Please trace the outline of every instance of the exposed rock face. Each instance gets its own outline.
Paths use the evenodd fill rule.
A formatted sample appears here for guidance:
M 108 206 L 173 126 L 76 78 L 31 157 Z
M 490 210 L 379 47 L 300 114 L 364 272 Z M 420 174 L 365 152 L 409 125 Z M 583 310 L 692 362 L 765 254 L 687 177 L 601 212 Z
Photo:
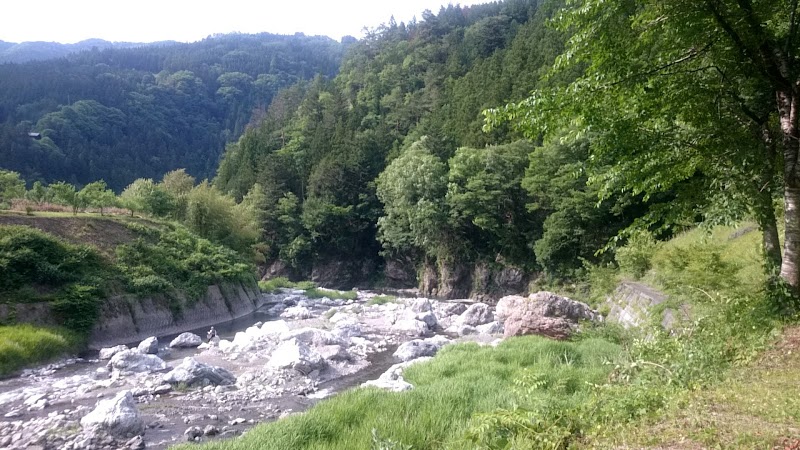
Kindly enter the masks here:
M 175 385 L 182 383 L 191 386 L 200 384 L 227 385 L 235 384 L 236 378 L 233 374 L 224 368 L 213 366 L 196 361 L 193 357 L 185 357 L 182 363 L 163 377 L 164 382 Z
M 163 370 L 167 368 L 166 364 L 162 359 L 157 356 L 148 354 L 141 354 L 138 350 L 133 349 L 120 352 L 114 355 L 108 364 L 111 369 L 123 372 L 150 372 Z
M 158 354 L 158 347 L 159 343 L 157 337 L 151 336 L 140 342 L 137 348 L 141 353 L 146 354 Z
M 390 259 L 386 261 L 384 269 L 384 275 L 388 285 L 394 287 L 402 288 L 411 287 L 415 284 L 416 278 L 413 265 L 410 261 L 402 260 L 404 261 Z
M 184 332 L 171 341 L 169 345 L 172 348 L 188 348 L 195 347 L 199 346 L 202 342 L 202 338 L 195 334 L 188 332 Z
M 626 328 L 639 327 L 650 321 L 653 313 L 653 308 L 667 300 L 666 295 L 643 284 L 634 282 L 623 282 L 617 288 L 606 300 L 606 305 L 610 308 L 607 317 L 608 321 L 618 323 Z M 669 308 L 664 309 L 660 318 L 661 327 L 671 331 L 679 327 L 680 322 L 690 318 L 688 304 L 675 309 Z
M 117 346 L 106 348 L 102 348 L 99 352 L 98 358 L 101 360 L 108 360 L 112 358 L 116 354 L 123 351 L 128 350 L 128 347 L 124 345 L 117 345 Z
M 517 296 L 505 296 L 498 303 L 495 313 L 499 321 L 503 322 L 505 337 L 533 334 L 546 336 L 557 339 L 564 339 L 570 336 L 576 329 L 580 320 L 590 320 L 597 321 L 602 320 L 602 316 L 587 305 L 549 292 L 543 291 L 532 295 L 528 298 Z
M 284 342 L 275 349 L 267 365 L 272 368 L 285 369 L 291 368 L 306 374 L 316 370 L 321 369 L 325 366 L 325 362 L 321 355 L 307 345 L 295 339 L 292 339 Z
M 361 261 L 353 261 L 334 259 L 322 259 L 314 261 L 311 275 L 311 281 L 327 288 L 347 290 L 369 279 L 376 269 L 375 261 L 369 259 Z
M 80 423 L 84 429 L 93 431 L 100 430 L 118 438 L 128 438 L 139 435 L 144 433 L 145 426 L 143 421 L 139 415 L 138 409 L 130 391 L 122 391 L 116 395 L 113 399 L 102 400 L 96 405 L 95 409 L 81 419 Z
M 473 266 L 455 262 L 440 262 L 438 263 L 427 263 L 424 268 L 420 282 L 420 289 L 423 295 L 436 298 L 445 299 L 468 298 L 491 303 L 505 295 L 518 292 L 525 292 L 530 278 L 529 274 L 517 267 L 503 265 L 502 263 L 490 264 L 483 262 L 478 262 Z
M 262 280 L 267 280 L 278 277 L 285 277 L 290 279 L 294 279 L 297 275 L 295 271 L 285 263 L 279 260 L 277 260 L 264 269 L 264 274 Z

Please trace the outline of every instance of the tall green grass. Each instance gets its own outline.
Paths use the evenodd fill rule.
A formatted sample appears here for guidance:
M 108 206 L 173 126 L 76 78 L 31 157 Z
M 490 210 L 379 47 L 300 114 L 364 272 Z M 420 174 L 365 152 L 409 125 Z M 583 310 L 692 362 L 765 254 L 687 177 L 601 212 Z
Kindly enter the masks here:
M 321 298 L 325 297 L 333 299 L 355 300 L 357 297 L 357 292 L 353 291 L 343 291 L 333 290 L 321 288 L 312 288 L 306 290 L 305 295 L 310 298 Z
M 350 390 L 320 403 L 306 413 L 257 427 L 238 439 L 210 443 L 199 447 L 206 450 L 270 449 L 323 450 L 354 450 L 374 448 L 373 429 L 380 440 L 410 446 L 415 450 L 451 448 L 462 449 L 474 448 L 474 443 L 467 438 L 475 414 L 513 406 L 516 400 L 515 381 L 527 374 L 535 373 L 555 384 L 563 385 L 564 389 L 542 390 L 536 393 L 539 403 L 555 405 L 574 405 L 585 401 L 589 397 L 591 385 L 604 381 L 612 367 L 606 363 L 619 360 L 621 347 L 601 340 L 591 339 L 579 342 L 559 342 L 533 336 L 506 340 L 495 348 L 473 344 L 463 344 L 446 347 L 431 362 L 418 364 L 407 369 L 403 377 L 416 387 L 405 393 L 391 393 L 372 388 Z M 180 449 L 198 448 L 192 445 Z
M 81 339 L 76 333 L 63 329 L 37 328 L 28 324 L 8 326 L 0 326 L 0 376 L 4 376 L 12 373 L 29 364 L 36 362 L 43 362 L 77 350 L 81 344 Z
M 310 281 L 291 282 L 287 277 L 276 277 L 271 279 L 259 281 L 258 284 L 262 292 L 270 293 L 274 293 L 278 291 L 278 289 L 284 288 L 306 290 L 315 288 L 315 284 Z

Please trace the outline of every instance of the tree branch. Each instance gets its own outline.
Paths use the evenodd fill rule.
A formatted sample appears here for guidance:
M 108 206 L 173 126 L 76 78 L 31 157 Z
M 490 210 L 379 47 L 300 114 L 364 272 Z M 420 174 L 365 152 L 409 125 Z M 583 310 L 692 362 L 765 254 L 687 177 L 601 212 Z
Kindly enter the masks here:
M 761 21 L 756 18 L 755 12 L 750 0 L 737 0 L 739 7 L 745 11 L 745 19 L 751 31 L 758 41 L 758 51 L 763 61 L 769 78 L 775 82 L 777 88 L 781 89 L 792 88 L 789 71 L 789 64 L 778 44 L 772 42 L 764 32 Z
M 788 60 L 792 62 L 792 55 L 794 47 L 791 45 L 794 39 L 795 34 L 797 30 L 797 16 L 798 0 L 794 0 L 792 4 L 792 9 L 790 17 L 790 26 L 788 34 L 786 39 L 784 52 Z

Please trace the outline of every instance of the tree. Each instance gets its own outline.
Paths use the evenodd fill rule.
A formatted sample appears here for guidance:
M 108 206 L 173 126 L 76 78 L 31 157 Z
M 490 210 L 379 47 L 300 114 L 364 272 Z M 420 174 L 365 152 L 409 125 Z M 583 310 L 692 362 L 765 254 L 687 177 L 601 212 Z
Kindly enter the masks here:
M 570 4 L 559 16 L 557 26 L 573 33 L 565 52 L 558 59 L 554 73 L 585 68 L 581 77 L 567 86 L 537 90 L 527 100 L 486 112 L 487 129 L 510 119 L 531 138 L 554 136 L 570 125 L 597 133 L 591 144 L 592 158 L 615 161 L 609 171 L 592 181 L 600 185 L 602 197 L 624 190 L 649 197 L 698 176 L 708 177 L 715 192 L 727 191 L 721 198 L 733 204 L 739 202 L 754 212 L 765 235 L 765 248 L 774 260 L 781 260 L 780 276 L 796 293 L 800 291 L 800 119 L 800 61 L 796 52 L 800 46 L 797 0 L 681 0 L 665 2 L 654 0 L 586 0 Z M 777 250 L 777 230 L 771 210 L 771 193 L 783 191 L 785 226 L 783 258 Z
M 0 208 L 7 208 L 11 200 L 24 197 L 25 193 L 25 183 L 21 178 L 19 173 L 0 169 Z
M 77 213 L 84 205 L 82 197 L 78 193 L 74 185 L 62 181 L 49 185 L 50 190 L 53 194 L 54 201 L 59 204 L 71 206 L 75 216 Z
M 173 211 L 175 218 L 179 220 L 184 220 L 186 215 L 187 195 L 191 191 L 195 184 L 195 178 L 186 173 L 185 169 L 176 169 L 165 174 L 159 186 L 174 200 Z
M 40 181 L 35 181 L 31 189 L 25 195 L 28 200 L 32 201 L 38 205 L 40 205 L 43 203 L 52 199 L 52 194 L 48 188 L 43 185 Z
M 116 202 L 116 197 L 113 191 L 111 191 L 103 180 L 99 180 L 88 184 L 78 193 L 82 203 L 92 207 L 99 208 L 101 217 L 103 214 L 103 207 L 113 206 Z
M 131 183 L 120 195 L 120 201 L 122 205 L 130 210 L 132 215 L 136 212 L 151 214 L 160 217 L 164 217 L 170 214 L 173 210 L 173 199 L 163 188 L 158 185 L 151 179 L 146 179 L 140 178 Z
M 384 203 L 384 215 L 378 219 L 379 239 L 386 249 L 395 251 L 416 250 L 436 257 L 446 239 L 442 236 L 446 234 L 447 214 L 445 202 L 447 167 L 441 159 L 431 153 L 426 144 L 428 139 L 424 137 L 414 143 L 389 165 L 376 181 L 378 198 Z

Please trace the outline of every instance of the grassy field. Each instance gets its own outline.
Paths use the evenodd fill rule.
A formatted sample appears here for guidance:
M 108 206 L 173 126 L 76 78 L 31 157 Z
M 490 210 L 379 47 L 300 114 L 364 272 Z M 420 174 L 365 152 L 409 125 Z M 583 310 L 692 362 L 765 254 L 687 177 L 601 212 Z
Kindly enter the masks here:
M 39 328 L 24 324 L 9 326 L 0 326 L 0 376 L 8 375 L 31 363 L 38 362 L 45 362 L 52 359 L 77 350 L 81 344 L 81 340 L 77 334 L 68 330 L 61 329 Z
M 586 401 L 591 394 L 591 385 L 605 381 L 614 363 L 620 357 L 621 347 L 602 340 L 589 339 L 578 342 L 558 342 L 538 337 L 524 337 L 505 341 L 496 348 L 465 344 L 447 347 L 432 361 L 409 368 L 403 376 L 416 387 L 411 392 L 391 393 L 372 388 L 351 390 L 321 403 L 306 413 L 257 427 L 239 439 L 213 442 L 199 447 L 205 450 L 270 449 L 300 449 L 352 450 L 378 448 L 440 449 L 445 448 L 467 449 L 476 446 L 470 437 L 476 415 L 514 406 L 520 391 L 527 388 L 519 385 L 519 379 L 535 379 L 538 386 L 548 385 L 550 389 L 539 389 L 534 392 L 535 402 L 567 408 Z M 179 449 L 199 448 L 191 445 Z

